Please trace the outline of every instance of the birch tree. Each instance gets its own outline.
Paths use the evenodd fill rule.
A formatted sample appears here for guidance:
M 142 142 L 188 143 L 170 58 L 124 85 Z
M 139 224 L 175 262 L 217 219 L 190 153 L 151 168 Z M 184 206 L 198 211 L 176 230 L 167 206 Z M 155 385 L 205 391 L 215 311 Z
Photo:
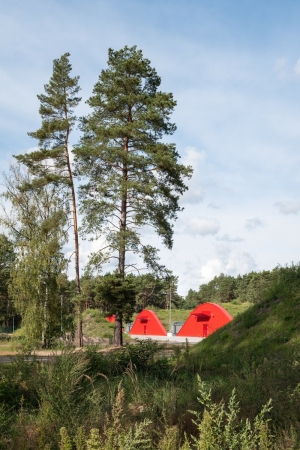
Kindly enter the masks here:
M 60 300 L 58 282 L 58 276 L 66 269 L 66 261 L 62 252 L 62 247 L 66 241 L 67 236 L 65 231 L 66 219 L 66 213 L 62 199 L 57 194 L 57 188 L 53 186 L 40 187 L 32 192 L 20 190 L 21 185 L 32 182 L 31 176 L 18 165 L 14 165 L 4 178 L 5 192 L 1 197 L 1 206 L 0 224 L 7 229 L 15 250 L 15 257 L 10 269 L 10 277 L 9 294 L 16 310 L 22 319 L 22 326 L 25 333 L 26 340 L 32 344 L 40 343 L 43 348 L 48 347 L 52 340 L 60 336 Z

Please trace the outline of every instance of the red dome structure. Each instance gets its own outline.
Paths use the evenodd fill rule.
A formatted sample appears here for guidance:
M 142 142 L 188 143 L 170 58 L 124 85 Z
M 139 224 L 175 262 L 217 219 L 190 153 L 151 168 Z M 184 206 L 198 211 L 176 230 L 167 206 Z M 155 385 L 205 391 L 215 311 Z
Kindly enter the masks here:
M 115 319 L 116 317 L 114 313 L 113 315 L 106 317 L 106 320 L 111 323 L 115 323 Z
M 232 317 L 222 306 L 216 304 L 207 302 L 199 305 L 191 312 L 188 318 L 176 336 L 187 337 L 201 337 L 205 338 L 214 332 L 219 328 L 225 325 L 234 319 Z
M 156 314 L 156 313 L 151 310 L 147 310 L 145 309 L 139 313 L 129 333 L 131 335 L 138 335 L 167 336 L 167 332 L 160 320 Z

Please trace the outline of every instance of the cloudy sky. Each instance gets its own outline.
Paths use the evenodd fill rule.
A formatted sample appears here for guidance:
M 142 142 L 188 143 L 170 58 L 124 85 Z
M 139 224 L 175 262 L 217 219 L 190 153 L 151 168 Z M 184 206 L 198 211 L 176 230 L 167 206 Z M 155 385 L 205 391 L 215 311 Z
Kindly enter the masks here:
M 119 49 L 126 45 L 140 48 L 162 78 L 162 90 L 172 92 L 178 103 L 173 119 L 178 128 L 171 140 L 176 143 L 183 162 L 194 166 L 194 174 L 189 183 L 189 190 L 183 197 L 181 203 L 184 209 L 174 226 L 174 247 L 172 252 L 163 249 L 158 239 L 162 261 L 179 276 L 180 294 L 186 294 L 189 288 L 198 289 L 199 285 L 222 273 L 234 275 L 269 269 L 300 260 L 300 194 L 300 2 L 296 0 L 184 0 L 11 0 L 0 5 L 0 166 L 6 171 L 13 154 L 23 153 L 37 144 L 26 135 L 40 127 L 36 94 L 43 93 L 43 85 L 48 82 L 52 72 L 52 60 L 70 51 L 74 75 L 80 75 L 83 101 L 76 114 L 81 115 L 89 111 L 84 102 L 89 96 L 100 72 L 106 65 L 108 48 Z M 86 262 L 92 244 L 84 242 L 82 246 L 82 265 Z M 155 236 L 148 234 L 144 237 L 153 243 Z M 72 143 L 76 144 L 79 134 L 75 131 Z

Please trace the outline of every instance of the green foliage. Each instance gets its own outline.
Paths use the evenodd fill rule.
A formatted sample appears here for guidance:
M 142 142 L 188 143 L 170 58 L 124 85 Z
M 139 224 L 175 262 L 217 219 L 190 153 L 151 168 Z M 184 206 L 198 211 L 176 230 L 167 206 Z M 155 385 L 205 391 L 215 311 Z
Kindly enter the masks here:
M 173 450 L 177 448 L 178 448 L 178 444 L 180 440 L 180 438 L 178 426 L 173 426 L 167 427 L 164 431 L 164 435 L 160 440 L 157 447 L 158 450 Z
M 236 282 L 233 276 L 227 276 L 222 273 L 219 277 L 216 277 L 207 284 L 202 284 L 199 289 L 197 296 L 200 303 L 206 302 L 225 303 L 229 302 L 235 298 L 235 291 L 234 293 Z M 196 294 L 193 294 L 195 299 Z
M 99 434 L 99 431 L 100 430 L 92 428 L 90 432 L 90 437 L 87 441 L 86 443 L 87 445 L 87 450 L 102 450 L 103 447 L 102 447 Z
M 146 373 L 150 373 L 154 376 L 163 378 L 164 377 L 166 370 L 165 364 L 171 372 L 172 368 L 164 359 L 156 361 L 154 357 L 160 350 L 161 348 L 155 341 L 147 340 L 142 341 L 138 341 L 134 344 L 125 343 L 125 346 L 116 352 L 111 352 L 104 357 L 101 353 L 97 352 L 97 347 L 90 347 L 87 351 L 89 359 L 89 365 L 93 374 L 101 373 L 107 376 L 114 376 L 124 374 L 129 367 L 133 367 L 136 372 L 145 374 Z M 159 370 L 161 367 L 161 373 Z
M 299 333 L 298 318 L 300 313 L 299 266 L 294 265 L 290 267 L 276 268 L 276 279 L 265 292 L 265 299 L 260 303 L 254 305 L 244 313 L 237 316 L 234 321 L 212 335 L 192 350 L 193 356 L 197 367 L 202 367 L 202 378 L 214 380 L 216 384 L 215 395 L 219 400 L 235 388 L 239 394 L 241 411 L 244 416 L 250 410 L 252 420 L 258 412 L 258 406 L 266 403 L 270 397 L 275 405 L 269 415 L 278 429 L 288 429 L 300 420 L 298 406 L 300 398 L 296 395 L 298 380 L 300 376 L 299 351 Z
M 107 415 L 104 427 L 103 435 L 101 437 L 98 429 L 91 429 L 89 438 L 86 442 L 87 450 L 146 450 L 152 448 L 151 441 L 147 428 L 151 421 L 145 420 L 128 428 L 124 426 L 124 411 L 125 407 L 124 402 L 124 392 L 121 388 L 118 392 L 113 406 L 111 418 L 110 419 Z
M 1 437 L 2 437 L 8 434 L 9 429 L 13 420 L 13 417 L 11 413 L 11 408 L 6 405 L 8 404 L 2 403 L 0 401 L 0 447 L 1 445 Z
M 76 118 L 73 114 L 73 110 L 77 106 L 81 99 L 77 95 L 80 89 L 78 82 L 79 77 L 70 78 L 70 73 L 72 69 L 69 59 L 70 54 L 66 53 L 59 58 L 53 61 L 53 73 L 48 84 L 44 85 L 45 93 L 37 96 L 40 102 L 39 112 L 42 119 L 42 124 L 40 129 L 35 132 L 28 133 L 29 136 L 39 140 L 39 149 L 23 155 L 16 155 L 15 158 L 21 163 L 25 165 L 34 176 L 32 180 L 23 183 L 23 189 L 35 189 L 49 184 L 69 186 L 73 182 L 70 178 L 68 146 L 69 135 L 76 122 Z
M 60 450 L 72 450 L 72 443 L 70 438 L 68 435 L 67 431 L 65 427 L 62 427 L 60 430 L 61 441 L 60 446 Z
M 37 96 L 40 101 L 39 113 L 42 119 L 41 128 L 35 132 L 27 133 L 32 137 L 39 140 L 39 149 L 30 153 L 14 156 L 18 161 L 26 166 L 32 176 L 31 180 L 22 180 L 21 189 L 25 192 L 35 192 L 46 186 L 59 187 L 59 194 L 67 209 L 65 219 L 69 221 L 70 209 L 72 213 L 72 224 L 74 235 L 74 247 L 76 294 L 80 295 L 79 256 L 79 246 L 76 197 L 69 151 L 69 144 L 70 134 L 76 122 L 74 110 L 81 100 L 78 96 L 79 89 L 78 82 L 79 77 L 71 77 L 70 73 L 72 69 L 69 59 L 70 54 L 66 53 L 59 58 L 53 61 L 53 73 L 48 84 L 44 85 L 45 93 Z M 78 297 L 76 302 L 78 313 L 78 345 L 82 346 L 81 312 L 82 306 Z M 42 226 L 46 229 L 53 222 L 49 217 Z
M 211 392 L 202 380 L 198 376 L 199 395 L 198 400 L 205 408 L 203 413 L 194 412 L 199 432 L 199 438 L 193 438 L 196 448 L 200 450 L 267 450 L 273 448 L 272 437 L 268 425 L 269 420 L 265 416 L 271 411 L 271 400 L 266 404 L 255 418 L 252 425 L 247 418 L 245 423 L 238 420 L 239 408 L 239 403 L 236 399 L 236 394 L 234 389 L 226 406 L 225 402 L 216 403 L 212 402 Z
M 135 302 L 136 290 L 131 277 L 127 277 L 124 279 L 122 275 L 117 273 L 107 273 L 97 281 L 95 290 L 96 292 L 96 300 L 106 312 L 108 316 L 113 314 L 120 313 L 127 323 L 130 319 L 134 310 Z
M 200 302 L 199 293 L 196 291 L 191 289 L 190 288 L 186 297 L 185 296 L 185 300 L 184 307 L 187 309 L 193 309 L 197 306 L 198 306 Z
M 178 197 L 171 192 L 182 193 L 186 188 L 183 182 L 184 177 L 190 176 L 191 170 L 177 163 L 178 155 L 173 144 L 163 144 L 159 139 L 165 134 L 172 134 L 175 130 L 175 125 L 169 122 L 169 117 L 176 103 L 172 95 L 157 91 L 161 81 L 156 72 L 150 65 L 150 61 L 143 58 L 142 52 L 133 47 L 125 47 L 119 51 L 109 50 L 108 69 L 102 71 L 94 88 L 93 95 L 87 102 L 94 111 L 82 121 L 82 128 L 85 134 L 80 147 L 75 152 L 80 173 L 89 177 L 89 183 L 82 187 L 83 207 L 85 214 L 85 229 L 90 232 L 107 234 L 104 228 L 108 226 L 110 217 L 117 213 L 122 197 L 125 192 L 129 210 L 134 209 L 128 217 L 135 226 L 148 225 L 153 226 L 166 244 L 170 247 L 172 232 L 168 220 L 174 218 L 179 210 Z M 137 233 L 128 224 L 124 230 L 125 248 L 138 250 L 139 240 Z M 108 233 L 108 241 L 112 249 L 119 249 L 119 232 L 113 232 L 111 228 Z M 147 260 L 147 252 L 145 248 L 144 255 Z M 122 175 L 126 170 L 126 178 Z
M 113 339 L 114 331 L 114 324 L 106 320 L 107 315 L 102 313 L 99 309 L 88 309 L 83 312 L 82 316 L 83 324 L 83 331 L 85 336 L 93 338 L 95 337 L 102 338 L 106 338 Z
M 277 397 L 272 411 L 267 399 L 265 407 L 261 408 L 261 390 L 266 390 L 266 397 L 270 395 L 270 376 L 277 377 L 270 363 L 266 363 L 262 377 L 264 385 L 257 375 L 260 367 L 244 369 L 237 378 L 237 373 L 230 378 L 236 386 L 236 391 L 229 392 L 230 383 L 208 374 L 208 382 L 198 381 L 198 406 L 196 400 L 196 380 L 189 365 L 184 369 L 184 362 L 196 358 L 192 350 L 181 352 L 175 367 L 169 359 L 169 371 L 161 380 L 151 368 L 160 359 L 155 358 L 154 348 L 148 342 L 144 351 L 133 348 L 127 351 L 127 359 L 125 363 L 124 349 L 114 352 L 115 358 L 104 356 L 95 351 L 86 354 L 66 353 L 49 364 L 28 363 L 25 358 L 17 359 L 12 367 L 0 367 L 4 372 L 8 370 L 7 379 L 14 380 L 13 373 L 24 373 L 21 379 L 12 382 L 22 385 L 24 394 L 36 388 L 40 407 L 29 398 L 19 397 L 18 415 L 12 414 L 7 407 L 0 414 L 0 423 L 6 424 L 5 434 L 0 439 L 10 442 L 11 448 L 18 450 L 42 448 L 84 450 L 91 448 L 105 450 L 125 449 L 178 450 L 206 449 L 239 450 L 276 450 L 297 448 L 297 428 L 293 430 L 289 421 L 283 433 L 282 423 L 276 437 L 272 438 L 270 417 L 276 417 L 274 410 L 279 408 Z M 296 419 L 299 402 L 299 385 L 289 391 L 290 380 L 285 373 L 286 390 L 284 395 L 289 396 L 295 410 L 294 426 L 298 427 Z M 252 376 L 255 388 L 259 393 L 254 404 L 250 404 L 241 381 Z M 281 417 L 284 421 L 285 415 L 291 420 L 290 411 L 286 402 L 282 407 Z M 123 372 L 120 363 L 118 375 L 112 370 L 117 364 L 117 355 L 122 353 Z M 195 419 L 191 422 L 191 414 L 188 410 L 193 410 Z M 31 417 L 23 408 L 31 408 Z M 236 400 L 237 396 L 242 399 L 240 403 Z M 15 435 L 13 430 L 20 430 Z M 228 366 L 225 373 L 228 377 Z M 185 370 L 187 375 L 182 379 Z M 248 394 L 253 396 L 253 391 Z
M 3 195 L 4 199 L 10 203 L 12 209 L 8 211 L 6 205 L 2 207 L 3 212 L 0 221 L 8 230 L 12 238 L 15 249 L 15 258 L 10 270 L 9 294 L 17 312 L 21 315 L 27 341 L 32 345 L 37 345 L 38 340 L 44 346 L 50 346 L 51 340 L 61 334 L 60 324 L 61 309 L 57 278 L 65 268 L 65 261 L 61 249 L 66 240 L 64 229 L 66 218 L 63 202 L 57 194 L 56 188 L 45 187 L 30 193 L 19 188 L 21 184 L 32 179 L 19 165 L 11 166 L 10 174 L 5 176 L 6 191 Z
M 41 414 L 46 421 L 57 426 L 64 426 L 68 429 L 74 429 L 80 426 L 82 416 L 89 413 L 91 404 L 91 399 L 93 391 L 93 381 L 88 375 L 88 368 L 89 362 L 85 355 L 73 353 L 69 351 L 65 351 L 61 356 L 56 358 L 53 364 L 43 365 L 38 382 L 37 388 L 40 400 Z
M 185 299 L 185 304 L 188 306 L 193 307 L 200 303 L 207 302 L 211 302 L 220 304 L 229 302 L 234 303 L 241 303 L 248 302 L 253 304 L 261 302 L 265 297 L 265 295 L 269 288 L 280 280 L 283 275 L 284 268 L 277 267 L 271 271 L 253 272 L 243 275 L 244 276 L 238 275 L 235 279 L 234 277 L 221 274 L 206 284 L 201 285 L 198 292 L 191 290 L 189 292 Z
M 164 278 L 158 277 L 157 275 L 150 273 L 145 273 L 147 274 L 137 275 L 129 274 L 127 277 L 131 279 L 135 286 L 136 291 L 135 306 L 135 311 L 139 312 L 143 309 L 147 308 L 149 305 L 153 305 L 157 307 L 163 307 L 166 305 L 167 297 L 167 291 L 169 287 L 169 280 Z
M 179 197 L 187 188 L 183 181 L 191 176 L 192 169 L 178 163 L 179 156 L 174 144 L 167 144 L 160 141 L 164 135 L 172 134 L 177 127 L 168 120 L 176 104 L 171 94 L 157 91 L 161 81 L 154 68 L 150 67 L 150 61 L 144 58 L 142 52 L 134 47 L 126 47 L 118 51 L 109 49 L 108 69 L 102 71 L 94 88 L 92 97 L 86 102 L 92 109 L 91 114 L 82 119 L 81 127 L 84 134 L 80 144 L 75 151 L 77 166 L 77 172 L 88 181 L 80 187 L 82 203 L 81 209 L 84 216 L 83 231 L 92 235 L 94 239 L 105 236 L 105 244 L 98 254 L 92 256 L 91 263 L 98 268 L 113 257 L 117 259 L 119 273 L 124 277 L 126 270 L 137 270 L 136 261 L 127 262 L 126 254 L 139 255 L 150 270 L 160 272 L 164 269 L 158 264 L 157 249 L 142 242 L 140 229 L 149 226 L 153 228 L 168 248 L 172 247 L 173 230 L 171 223 L 176 218 L 179 211 Z M 122 345 L 122 317 L 116 314 L 115 344 Z
M 3 234 L 0 234 L 0 324 L 8 326 L 11 324 L 11 318 L 16 314 L 15 310 L 8 293 L 8 289 L 10 278 L 10 271 L 15 259 L 15 252 L 13 242 L 7 238 L 7 236 Z

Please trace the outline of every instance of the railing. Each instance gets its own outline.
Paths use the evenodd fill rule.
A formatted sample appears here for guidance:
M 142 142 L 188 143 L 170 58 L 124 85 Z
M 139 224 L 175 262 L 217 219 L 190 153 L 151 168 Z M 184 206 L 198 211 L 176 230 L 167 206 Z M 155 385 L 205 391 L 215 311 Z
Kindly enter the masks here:
M 10 334 L 17 330 L 19 327 L 20 326 L 8 327 L 4 327 L 0 326 L 0 333 L 3 333 Z

